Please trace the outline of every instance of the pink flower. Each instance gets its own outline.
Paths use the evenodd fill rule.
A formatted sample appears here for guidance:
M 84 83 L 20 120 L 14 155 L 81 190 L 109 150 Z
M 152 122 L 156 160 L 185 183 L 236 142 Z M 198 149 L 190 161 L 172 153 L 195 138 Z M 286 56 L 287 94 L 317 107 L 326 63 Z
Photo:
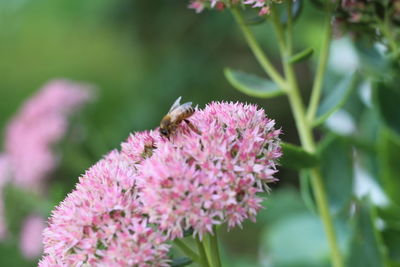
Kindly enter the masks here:
M 194 234 L 201 236 L 208 232 L 212 233 L 212 226 L 227 222 L 230 228 L 239 225 L 247 218 L 254 220 L 257 213 L 261 206 L 262 197 L 256 195 L 268 189 L 267 183 L 277 181 L 273 176 L 276 172 L 275 164 L 277 159 L 281 156 L 279 141 L 280 130 L 274 130 L 274 121 L 266 117 L 264 111 L 253 105 L 246 105 L 238 103 L 212 103 L 203 110 L 197 110 L 190 120 L 203 134 L 199 135 L 189 128 L 185 123 L 181 124 L 176 133 L 168 139 L 160 139 L 153 145 L 158 148 L 152 151 L 152 156 L 147 158 L 136 166 L 139 173 L 138 184 L 140 188 L 140 198 L 143 203 L 143 212 L 149 215 L 149 222 L 158 224 L 160 229 L 166 232 L 170 238 L 183 237 L 184 230 L 194 229 Z M 129 141 L 123 150 L 124 155 L 128 150 Z
M 87 85 L 78 84 L 63 80 L 55 80 L 46 85 L 35 95 L 25 103 L 9 124 L 7 128 L 5 142 L 5 151 L 8 156 L 12 170 L 13 182 L 18 185 L 25 188 L 38 190 L 41 186 L 42 182 L 55 167 L 57 163 L 57 158 L 53 151 L 52 145 L 59 141 L 65 134 L 68 124 L 67 117 L 79 107 L 90 99 L 91 95 Z
M 192 0 L 188 6 L 188 8 L 193 9 L 197 12 L 195 13 L 200 13 L 204 10 L 205 6 L 204 3 L 206 1 L 202 0 L 194 0 L 193 2 Z
M 262 0 L 233 0 L 228 3 L 226 2 L 228 1 L 218 0 L 191 0 L 190 5 L 189 3 L 189 8 L 194 9 L 195 9 L 197 14 L 203 11 L 206 7 L 212 9 L 222 10 L 226 7 L 228 6 L 229 7 L 237 5 L 245 5 L 250 6 L 258 10 L 260 16 L 267 14 L 269 14 L 270 8 L 271 3 L 280 3 L 283 1 L 279 0 L 274 0 L 270 1 Z
M 91 266 L 168 266 L 168 259 L 167 254 L 169 247 L 165 242 L 166 238 L 149 225 L 146 216 L 141 212 L 142 207 L 139 201 L 136 186 L 136 170 L 127 160 L 116 151 L 113 151 L 92 167 L 81 177 L 74 191 L 57 207 L 49 221 L 49 227 L 44 230 L 44 238 L 45 256 L 40 266 L 49 266 L 49 261 L 57 262 L 59 266 L 80 266 L 84 264 Z
M 6 154 L 2 153 L 0 153 L 0 187 L 2 187 L 10 178 L 10 171 L 9 160 Z
M 2 239 L 6 236 L 7 230 L 4 214 L 3 192 L 3 188 L 5 184 L 9 181 L 10 177 L 10 169 L 8 157 L 4 154 L 0 154 L 0 239 Z
M 268 6 L 264 6 L 266 7 L 262 7 L 259 12 L 259 16 L 262 16 L 270 13 L 270 7 Z
M 40 256 L 42 252 L 42 232 L 46 226 L 45 221 L 42 217 L 31 215 L 25 221 L 23 225 L 21 234 L 20 239 L 20 248 L 24 257 L 28 259 L 34 259 Z

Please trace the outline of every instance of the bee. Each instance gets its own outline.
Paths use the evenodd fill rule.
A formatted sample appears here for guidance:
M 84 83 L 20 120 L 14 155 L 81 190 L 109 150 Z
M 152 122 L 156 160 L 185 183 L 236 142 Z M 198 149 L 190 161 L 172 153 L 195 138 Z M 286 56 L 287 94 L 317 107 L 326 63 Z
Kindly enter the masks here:
M 183 104 L 180 104 L 181 97 L 179 97 L 174 103 L 171 107 L 169 111 L 162 119 L 160 123 L 160 134 L 168 138 L 173 133 L 174 133 L 178 126 L 182 121 L 186 122 L 190 128 L 198 134 L 201 134 L 199 130 L 192 124 L 190 122 L 188 119 L 190 117 L 194 114 L 195 110 L 192 106 L 192 102 L 188 102 Z

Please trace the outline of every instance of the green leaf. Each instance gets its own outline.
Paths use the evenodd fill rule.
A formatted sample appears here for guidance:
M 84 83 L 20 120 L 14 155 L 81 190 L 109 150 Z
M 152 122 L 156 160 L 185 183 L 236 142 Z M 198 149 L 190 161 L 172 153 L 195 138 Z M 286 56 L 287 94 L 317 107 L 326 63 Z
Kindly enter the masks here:
M 331 210 L 334 213 L 338 213 L 343 210 L 343 208 L 349 205 L 352 198 L 353 188 L 353 169 L 352 148 L 344 139 L 338 136 L 330 135 L 321 144 L 319 150 L 319 154 L 321 170 L 322 175 Z
M 386 257 L 386 252 L 380 235 L 376 228 L 375 223 L 377 219 L 376 213 L 367 199 L 364 199 L 359 203 L 356 216 L 353 235 L 350 244 L 349 256 L 347 260 L 347 266 L 358 267 L 383 267 L 388 266 Z
M 400 196 L 399 192 L 400 184 L 400 166 L 399 162 L 400 156 L 400 141 L 390 132 L 386 130 L 382 130 L 380 134 L 378 150 L 379 167 L 380 167 L 379 177 L 383 187 L 386 193 L 393 202 L 400 206 Z
M 255 75 L 246 73 L 241 71 L 233 70 L 229 68 L 225 68 L 224 72 L 225 76 L 228 81 L 234 88 L 247 95 L 260 98 L 270 98 L 285 94 L 285 92 L 279 88 L 276 84 L 266 78 L 262 78 Z
M 333 113 L 341 108 L 346 102 L 350 95 L 356 87 L 358 83 L 360 77 L 357 73 L 353 73 L 342 79 L 337 86 L 330 91 L 329 94 L 324 97 L 317 111 L 317 117 L 313 123 L 313 127 L 320 125 L 330 117 Z
M 294 214 L 276 222 L 269 226 L 265 232 L 263 233 L 261 251 L 268 255 L 264 255 L 269 258 L 271 266 L 321 267 L 325 266 L 329 266 L 329 248 L 321 221 L 318 217 L 307 213 L 302 213 L 298 214 Z
M 310 48 L 305 49 L 302 51 L 290 57 L 287 61 L 292 64 L 293 63 L 297 63 L 305 60 L 311 57 L 314 52 L 314 49 L 310 47 Z
M 172 263 L 171 266 L 174 267 L 179 267 L 186 266 L 192 263 L 193 262 L 190 258 L 186 257 L 182 257 L 180 258 L 174 258 Z
M 260 16 L 258 15 L 250 18 L 246 18 L 244 23 L 247 25 L 257 25 L 265 22 L 266 21 L 266 17 L 264 16 Z
M 301 213 L 307 212 L 307 209 L 302 200 L 296 188 L 288 187 L 284 187 L 270 195 L 261 205 L 268 208 L 266 209 L 262 209 L 258 212 L 257 217 L 257 224 L 264 225 L 269 225 L 290 216 Z
M 379 147 L 377 144 L 379 133 L 382 126 L 379 120 L 377 113 L 374 109 L 367 109 L 361 114 L 360 118 L 356 136 L 348 137 L 350 142 L 352 142 L 358 153 L 358 159 L 361 167 L 368 172 L 375 181 L 382 187 L 382 182 L 379 177 L 380 169 L 379 171 L 378 152 Z
M 400 91 L 398 88 L 398 83 L 392 82 L 391 84 L 383 82 L 378 82 L 373 85 L 374 102 L 384 123 L 394 132 L 400 136 Z
M 362 71 L 369 76 L 375 76 L 381 78 L 384 76 L 389 76 L 390 70 L 390 66 L 389 62 L 376 47 L 370 41 L 365 39 L 363 40 L 360 39 L 359 41 L 355 42 L 355 47 L 359 57 L 360 61 L 360 67 Z
M 324 230 L 320 218 L 316 215 L 309 213 L 301 200 L 297 190 L 285 187 L 273 194 L 265 203 L 267 210 L 261 211 L 265 216 L 261 222 L 265 228 L 261 236 L 261 244 L 259 252 L 262 258 L 268 258 L 268 266 L 281 267 L 322 267 L 329 266 L 329 249 Z M 344 221 L 336 220 L 335 225 L 336 232 L 340 248 L 343 249 L 348 245 L 349 239 L 349 228 Z
M 306 151 L 300 147 L 291 144 L 285 143 L 281 144 L 283 155 L 280 161 L 281 165 L 285 167 L 297 170 L 314 167 L 318 164 L 318 158 L 313 154 Z

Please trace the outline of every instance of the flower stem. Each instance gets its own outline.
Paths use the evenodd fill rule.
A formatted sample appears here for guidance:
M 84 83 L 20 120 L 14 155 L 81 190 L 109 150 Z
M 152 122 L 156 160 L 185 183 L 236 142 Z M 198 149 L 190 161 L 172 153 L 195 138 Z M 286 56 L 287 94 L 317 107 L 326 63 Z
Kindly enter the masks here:
M 204 242 L 200 241 L 198 237 L 196 237 L 196 242 L 200 256 L 200 265 L 203 267 L 210 267 L 211 265 L 206 253 L 205 247 L 204 246 Z
M 318 65 L 314 82 L 311 95 L 310 101 L 307 113 L 307 119 L 310 124 L 312 124 L 316 114 L 319 102 L 321 96 L 322 86 L 327 64 L 332 33 L 331 16 L 331 4 L 327 3 L 326 8 L 324 26 L 324 34 L 322 42 L 321 48 Z
M 186 255 L 191 258 L 194 262 L 201 263 L 200 256 L 195 252 L 181 240 L 179 239 L 175 239 L 174 242 L 175 245 Z
M 246 24 L 245 25 L 244 19 L 239 10 L 235 8 L 232 8 L 232 13 L 244 36 L 249 46 L 257 60 L 260 64 L 266 73 L 270 76 L 273 81 L 283 89 L 287 88 L 286 87 L 286 82 L 272 64 L 261 48 L 254 35 L 250 30 Z
M 283 29 L 276 10 L 273 9 L 271 15 L 273 25 L 277 34 L 279 44 L 285 73 L 286 80 L 281 81 L 270 75 L 270 69 L 264 68 L 264 69 L 278 85 L 282 86 L 286 90 L 293 115 L 295 119 L 296 125 L 303 148 L 310 152 L 315 152 L 316 148 L 311 125 L 307 119 L 304 104 L 301 97 L 294 69 L 291 63 L 286 60 L 292 53 L 292 19 L 289 17 L 287 28 L 287 37 L 285 41 Z M 330 212 L 321 174 L 318 168 L 311 169 L 311 181 L 321 219 L 323 223 L 331 251 L 332 263 L 334 267 L 343 267 L 343 261 L 339 250 L 332 218 Z M 266 57 L 259 47 L 260 47 L 252 34 L 244 23 L 242 18 L 238 10 L 233 10 L 234 15 L 246 38 L 247 42 L 257 59 Z M 317 76 L 316 88 L 320 91 L 322 85 L 322 81 L 326 65 L 328 47 L 330 42 L 330 34 L 329 32 L 324 36 L 329 36 L 329 38 L 325 38 L 324 44 L 326 52 L 322 53 L 319 66 L 319 70 Z M 319 93 L 314 97 L 313 105 L 317 106 L 319 101 Z M 327 27 L 326 31 L 330 31 L 330 27 Z M 291 17 L 291 12 L 288 12 L 288 16 Z M 288 9 L 292 8 L 289 4 Z
M 212 265 L 214 267 L 221 267 L 221 263 L 218 245 L 217 227 L 214 227 L 214 235 L 209 234 L 210 250 Z
M 282 26 L 279 19 L 276 9 L 273 9 L 271 13 L 272 21 L 273 25 L 278 37 L 278 42 L 281 47 L 280 49 L 286 78 L 288 84 L 287 93 L 289 101 L 299 134 L 302 146 L 306 150 L 313 153 L 316 149 L 315 142 L 312 133 L 312 127 L 306 117 L 305 108 L 302 100 L 293 66 L 294 65 L 285 59 L 288 58 L 292 55 L 291 47 L 292 49 L 292 28 L 290 6 L 288 4 L 288 15 L 287 36 L 286 45 L 281 41 L 279 41 L 284 35 Z M 331 251 L 332 263 L 334 267 L 344 267 L 336 237 L 333 221 L 329 211 L 329 207 L 321 174 L 318 168 L 311 169 L 311 183 L 315 196 L 320 216 L 323 223 Z M 322 64 L 324 70 L 325 68 L 326 62 Z M 329 46 L 329 40 L 328 38 L 326 46 Z M 323 75 L 323 71 L 320 75 L 322 80 Z M 326 53 L 321 56 L 326 57 Z

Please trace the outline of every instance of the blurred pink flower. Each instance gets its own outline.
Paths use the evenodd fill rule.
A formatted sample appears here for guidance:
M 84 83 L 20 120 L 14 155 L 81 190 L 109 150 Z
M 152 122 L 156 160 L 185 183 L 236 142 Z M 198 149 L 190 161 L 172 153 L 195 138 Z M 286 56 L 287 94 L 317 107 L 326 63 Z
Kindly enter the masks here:
M 8 156 L 12 170 L 13 182 L 19 186 L 30 189 L 37 189 L 41 187 L 42 181 L 55 167 L 57 162 L 57 158 L 53 151 L 52 146 L 64 136 L 68 125 L 68 116 L 92 97 L 88 86 L 64 80 L 55 80 L 46 85 L 35 95 L 27 101 L 24 104 L 17 114 L 8 125 L 6 133 L 5 146 L 5 151 Z
M 169 246 L 165 243 L 166 237 L 152 228 L 147 222 L 147 218 L 141 212 L 141 203 L 137 200 L 136 177 L 136 171 L 128 161 L 116 151 L 113 151 L 92 167 L 81 177 L 74 191 L 57 207 L 49 221 L 49 225 L 44 232 L 45 257 L 40 266 L 50 266 L 52 261 L 62 266 L 80 266 L 84 264 L 91 266 L 168 266 L 168 254 Z
M 25 221 L 22 227 L 22 230 L 20 234 L 20 248 L 24 257 L 28 259 L 34 259 L 40 256 L 43 248 L 42 243 L 42 233 L 46 226 L 45 221 L 42 217 L 31 215 Z
M 10 178 L 10 170 L 9 161 L 7 155 L 3 153 L 0 153 L 0 187 L 4 185 Z
M 0 239 L 3 239 L 6 235 L 7 229 L 4 214 L 3 189 L 4 185 L 7 183 L 10 178 L 10 168 L 8 158 L 5 154 L 0 154 Z
M 203 110 L 197 110 L 189 120 L 203 133 L 199 135 L 189 128 L 185 123 L 181 124 L 176 133 L 168 139 L 153 139 L 155 150 L 152 150 L 152 155 L 136 166 L 139 172 L 138 185 L 140 189 L 140 199 L 143 203 L 143 212 L 148 214 L 150 223 L 155 223 L 172 238 L 182 237 L 185 230 L 194 228 L 194 234 L 201 236 L 207 232 L 211 233 L 213 226 L 227 222 L 230 228 L 241 224 L 244 219 L 248 218 L 254 220 L 258 211 L 261 207 L 262 198 L 256 194 L 268 189 L 267 183 L 277 180 L 272 176 L 277 172 L 275 166 L 276 161 L 281 155 L 279 140 L 280 130 L 274 130 L 275 122 L 265 116 L 264 110 L 260 109 L 253 105 L 248 105 L 237 103 L 212 103 Z M 122 153 L 127 154 L 129 144 L 134 147 L 138 144 L 132 139 L 123 145 Z M 149 138 L 153 135 L 150 131 Z
M 256 9 L 259 10 L 259 15 L 261 16 L 267 14 L 269 14 L 270 9 L 270 5 L 273 3 L 280 3 L 283 1 L 281 0 L 272 0 L 268 1 L 264 0 L 233 0 L 229 2 L 222 0 L 191 0 L 191 1 L 188 7 L 191 9 L 193 9 L 198 13 L 202 12 L 206 7 L 213 9 L 214 8 L 219 10 L 223 10 L 226 6 L 243 5 L 251 6 L 251 7 Z
M 205 7 L 204 0 L 194 0 L 192 1 L 191 1 L 188 7 L 188 8 L 193 9 L 197 12 L 195 13 L 199 13 L 203 11 Z

